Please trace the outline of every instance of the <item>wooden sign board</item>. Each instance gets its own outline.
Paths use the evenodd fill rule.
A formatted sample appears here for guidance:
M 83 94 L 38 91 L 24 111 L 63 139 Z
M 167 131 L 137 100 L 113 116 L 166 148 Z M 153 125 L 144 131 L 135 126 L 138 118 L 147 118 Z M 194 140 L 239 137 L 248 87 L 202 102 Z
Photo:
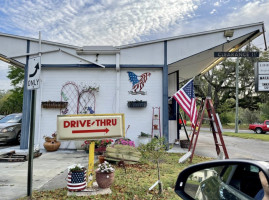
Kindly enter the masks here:
M 84 139 L 93 140 L 105 138 L 116 138 L 125 137 L 125 127 L 124 114 L 95 114 L 91 115 L 57 115 L 57 140 L 69 140 Z

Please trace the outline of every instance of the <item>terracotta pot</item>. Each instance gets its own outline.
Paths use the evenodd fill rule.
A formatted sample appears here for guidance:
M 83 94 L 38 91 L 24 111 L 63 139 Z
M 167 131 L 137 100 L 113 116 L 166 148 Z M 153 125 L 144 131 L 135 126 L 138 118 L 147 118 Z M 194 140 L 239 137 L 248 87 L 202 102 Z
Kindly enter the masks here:
M 114 180 L 114 172 L 108 173 L 106 173 L 96 172 L 96 181 L 99 187 L 102 188 L 109 188 L 113 182 Z
M 105 156 L 101 155 L 98 156 L 99 161 L 100 165 L 102 162 L 103 164 L 105 160 Z
M 54 151 L 58 150 L 61 144 L 60 142 L 53 139 L 52 139 L 49 141 L 44 143 L 43 145 L 46 150 L 52 152 L 50 151 Z

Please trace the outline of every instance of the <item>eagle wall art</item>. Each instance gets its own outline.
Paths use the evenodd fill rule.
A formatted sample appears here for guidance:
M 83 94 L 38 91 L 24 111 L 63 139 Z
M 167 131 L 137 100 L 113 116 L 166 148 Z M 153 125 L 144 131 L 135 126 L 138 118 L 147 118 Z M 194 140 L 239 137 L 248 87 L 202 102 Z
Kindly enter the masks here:
M 132 89 L 133 90 L 129 91 L 129 93 L 134 95 L 139 94 L 145 95 L 147 93 L 141 90 L 144 86 L 144 85 L 147 81 L 148 77 L 152 76 L 150 72 L 143 73 L 142 75 L 138 76 L 134 73 L 129 71 L 128 72 L 129 80 L 132 84 Z

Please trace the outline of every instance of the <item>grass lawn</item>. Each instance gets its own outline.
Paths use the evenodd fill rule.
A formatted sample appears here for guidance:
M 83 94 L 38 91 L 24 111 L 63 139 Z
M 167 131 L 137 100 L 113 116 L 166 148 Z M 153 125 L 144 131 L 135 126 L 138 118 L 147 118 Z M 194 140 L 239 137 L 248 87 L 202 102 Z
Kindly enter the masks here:
M 79 197 L 67 196 L 67 189 L 58 189 L 51 191 L 42 191 L 44 192 L 34 191 L 33 194 L 33 199 L 66 199 L 70 200 L 75 199 L 90 199 L 107 200 L 111 199 L 115 200 L 119 200 L 132 199 L 130 200 L 160 199 L 167 200 L 180 199 L 174 192 L 174 188 L 179 172 L 185 168 L 189 166 L 189 163 L 179 164 L 178 161 L 183 154 L 167 153 L 166 159 L 161 164 L 161 180 L 163 183 L 163 195 L 158 195 L 158 185 L 151 191 L 147 191 L 157 180 L 157 169 L 155 164 L 151 163 L 143 163 L 132 165 L 126 165 L 126 171 L 121 167 L 114 165 L 115 169 L 115 180 L 112 186 L 111 185 L 112 194 L 108 195 L 101 195 L 85 197 Z M 193 160 L 193 164 L 202 162 L 210 160 L 210 158 L 194 156 Z M 21 199 L 28 199 L 26 197 Z
M 255 139 L 265 141 L 269 141 L 269 135 L 265 134 L 248 133 L 238 133 L 224 132 L 223 135 L 228 136 L 234 137 L 238 137 L 246 139 Z

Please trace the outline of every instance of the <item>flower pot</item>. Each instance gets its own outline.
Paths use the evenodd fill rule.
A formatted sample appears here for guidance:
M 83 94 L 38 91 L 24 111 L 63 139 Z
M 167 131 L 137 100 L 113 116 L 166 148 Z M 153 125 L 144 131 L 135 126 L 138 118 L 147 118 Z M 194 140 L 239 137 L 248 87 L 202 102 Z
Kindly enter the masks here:
M 114 172 L 108 173 L 106 173 L 96 172 L 96 181 L 99 187 L 102 188 L 109 188 L 113 182 L 114 180 Z
M 138 137 L 139 144 L 146 144 L 150 142 L 152 138 L 150 137 L 140 137 L 142 136 Z
M 50 152 L 58 150 L 61 144 L 60 142 L 53 139 L 51 139 L 51 140 L 47 142 L 47 141 L 43 144 L 44 148 L 48 151 Z
M 103 164 L 105 160 L 105 156 L 101 155 L 98 156 L 99 161 L 100 165 L 102 162 Z
M 180 140 L 180 144 L 181 148 L 189 148 L 190 142 L 189 140 Z
M 70 172 L 68 173 L 67 184 L 67 189 L 71 192 L 76 192 L 81 191 L 85 189 L 87 184 L 86 181 L 86 172 L 85 170 L 83 171 L 76 171 Z

